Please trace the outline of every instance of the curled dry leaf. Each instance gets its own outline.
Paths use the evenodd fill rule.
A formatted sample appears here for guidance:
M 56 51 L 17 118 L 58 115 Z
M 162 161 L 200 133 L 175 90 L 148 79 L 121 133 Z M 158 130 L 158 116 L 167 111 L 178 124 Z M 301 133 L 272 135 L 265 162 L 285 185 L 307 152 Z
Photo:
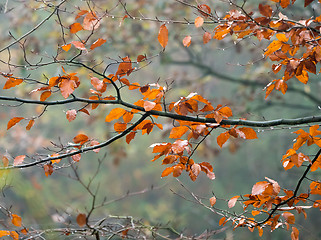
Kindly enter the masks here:
M 74 120 L 75 120 L 77 113 L 78 112 L 74 109 L 70 110 L 69 109 L 66 113 L 66 117 L 69 122 L 73 121 Z
M 185 47 L 189 47 L 191 43 L 191 36 L 186 36 L 183 40 L 183 44 Z
M 216 201 L 216 197 L 214 196 L 210 198 L 210 205 L 213 207 L 215 205 Z
M 17 156 L 14 160 L 14 166 L 16 166 L 22 164 L 26 156 L 24 155 L 19 155 L 21 156 Z

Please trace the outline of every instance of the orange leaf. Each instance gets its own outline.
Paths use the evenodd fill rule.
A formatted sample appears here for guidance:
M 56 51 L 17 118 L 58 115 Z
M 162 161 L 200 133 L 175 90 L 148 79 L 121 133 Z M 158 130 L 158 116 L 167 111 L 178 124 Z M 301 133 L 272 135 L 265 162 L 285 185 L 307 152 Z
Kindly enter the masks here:
M 90 30 L 90 31 L 94 30 L 98 28 L 100 24 L 98 17 L 97 17 L 95 12 L 88 12 L 83 20 L 83 28 L 86 30 Z
M 41 94 L 40 99 L 40 101 L 44 101 L 51 96 L 51 91 L 49 90 L 50 91 L 45 91 Z
M 299 240 L 299 231 L 296 227 L 292 227 L 291 238 L 291 240 Z
M 295 217 L 292 213 L 288 212 L 284 212 L 283 214 L 282 212 L 282 215 L 285 219 L 287 223 L 292 224 L 296 223 L 295 222 Z
M 100 46 L 106 42 L 106 40 L 100 38 L 94 42 L 91 46 L 90 49 L 92 50 Z
M 163 48 L 165 48 L 168 42 L 168 30 L 166 26 L 165 25 L 164 23 L 163 25 L 161 25 L 158 36 L 158 40 L 160 44 Z
M 3 88 L 4 89 L 8 89 L 16 86 L 22 83 L 24 81 L 21 79 L 12 77 L 8 77 L 8 79 L 5 84 Z
M 210 198 L 210 205 L 213 207 L 215 205 L 216 201 L 216 197 L 214 196 Z
M 203 18 L 199 16 L 199 17 L 196 18 L 194 23 L 197 28 L 201 27 L 203 25 L 204 21 L 204 19 Z
M 219 226 L 222 225 L 225 221 L 226 217 L 222 217 L 219 221 Z
M 2 230 L 0 230 L 0 237 L 9 236 L 10 235 L 10 231 Z
M 62 45 L 61 47 L 64 51 L 68 52 L 70 50 L 71 46 L 71 44 L 65 44 L 67 45 Z
M 3 156 L 2 159 L 3 165 L 4 167 L 8 167 L 9 163 L 9 161 L 7 157 L 5 156 Z
M 114 110 L 113 108 L 107 116 L 106 115 L 105 121 L 107 122 L 111 122 L 113 120 L 118 119 L 124 115 L 127 111 L 125 109 L 119 108 L 114 108 Z
M 129 123 L 132 119 L 133 117 L 133 113 L 129 112 L 125 111 L 127 112 L 123 115 L 123 119 L 125 123 Z
M 185 47 L 189 47 L 191 43 L 191 36 L 186 36 L 183 40 L 183 44 Z
M 244 133 L 244 137 L 241 136 L 242 138 L 247 139 L 257 139 L 257 135 L 255 131 L 251 128 L 245 127 L 240 128 L 236 129 Z
M 15 117 L 10 120 L 9 121 L 7 125 L 7 130 L 8 130 L 19 122 L 23 119 L 25 118 L 22 117 Z
M 229 139 L 230 135 L 228 131 L 223 133 L 222 133 L 217 137 L 217 141 L 218 145 L 222 148 L 223 144 Z
M 149 111 L 153 109 L 156 105 L 156 103 L 154 102 L 149 101 L 145 101 L 144 103 L 144 107 L 145 111 Z
M 230 208 L 234 207 L 237 201 L 237 199 L 241 196 L 235 196 L 231 198 L 228 203 L 228 207 Z
M 76 118 L 77 113 L 78 112 L 74 109 L 70 110 L 69 109 L 66 113 L 66 117 L 70 123 L 72 121 Z
M 69 97 L 69 95 L 73 93 L 74 89 L 77 88 L 77 84 L 74 79 L 70 78 L 65 78 L 60 82 L 59 86 L 62 95 L 65 99 Z
M 203 16 L 207 18 L 211 13 L 211 9 L 208 5 L 204 4 L 199 5 L 197 6 L 199 13 L 203 15 Z
M 163 177 L 167 176 L 173 172 L 174 170 L 174 168 L 173 167 L 169 167 L 167 168 L 162 172 L 161 177 Z
M 83 144 L 87 141 L 88 141 L 89 137 L 84 134 L 79 134 L 73 138 L 74 143 L 78 144 L 78 143 L 82 145 Z
M 260 211 L 256 210 L 252 210 L 252 212 L 251 212 L 253 216 L 255 216 L 261 213 Z
M 126 130 L 127 124 L 125 123 L 115 123 L 114 126 L 115 131 L 119 133 L 120 133 Z
M 84 44 L 85 43 L 83 43 L 79 41 L 72 41 L 71 44 L 72 44 L 78 49 L 83 50 L 87 50 Z
M 183 136 L 189 129 L 187 126 L 181 126 L 177 127 L 172 128 L 172 130 L 171 130 L 169 138 L 179 138 Z
M 85 226 L 87 222 L 87 219 L 86 214 L 84 214 L 80 213 L 80 215 L 79 213 L 76 219 L 77 223 L 80 227 L 81 227 Z
M 32 119 L 32 121 L 31 119 L 26 127 L 26 130 L 30 131 L 29 130 L 31 129 L 35 122 L 36 121 Z
M 19 227 L 23 226 L 21 224 L 22 219 L 21 221 L 21 217 L 15 214 L 10 215 L 12 216 L 12 224 L 18 227 Z
M 212 39 L 211 33 L 207 32 L 205 32 L 203 36 L 203 43 L 206 44 L 211 40 L 211 37 Z
M 70 25 L 70 33 L 74 34 L 78 32 L 79 31 L 83 30 L 83 28 L 81 24 L 76 22 L 77 23 L 72 23 L 74 24 Z
M 126 57 L 122 58 L 123 62 L 120 63 L 118 67 L 118 69 L 115 75 L 119 75 L 121 77 L 127 74 L 127 77 L 133 70 L 131 60 L 127 55 Z

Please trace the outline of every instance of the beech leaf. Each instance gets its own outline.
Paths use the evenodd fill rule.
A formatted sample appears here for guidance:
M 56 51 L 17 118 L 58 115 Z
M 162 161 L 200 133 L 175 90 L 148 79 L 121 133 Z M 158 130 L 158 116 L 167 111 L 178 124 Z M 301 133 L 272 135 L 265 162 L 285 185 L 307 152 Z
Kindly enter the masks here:
M 166 26 L 165 25 L 164 23 L 163 25 L 161 25 L 158 36 L 158 40 L 160 44 L 163 48 L 165 48 L 168 42 L 168 30 Z
M 21 117 L 15 117 L 11 119 L 10 119 L 7 125 L 7 130 L 8 130 L 19 122 L 23 119 L 25 118 Z

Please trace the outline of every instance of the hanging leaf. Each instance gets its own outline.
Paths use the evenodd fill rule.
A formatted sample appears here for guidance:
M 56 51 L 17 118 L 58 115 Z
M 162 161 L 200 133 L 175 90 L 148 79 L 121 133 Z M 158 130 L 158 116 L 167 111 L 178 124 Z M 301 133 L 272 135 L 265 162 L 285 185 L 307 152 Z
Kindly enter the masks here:
M 51 96 L 51 91 L 49 90 L 50 91 L 45 91 L 41 94 L 40 99 L 40 101 L 44 101 Z
M 165 25 L 164 23 L 163 25 L 161 25 L 158 36 L 158 40 L 160 44 L 163 48 L 165 48 L 168 42 L 168 30 Z
M 222 149 L 223 144 L 229 139 L 230 135 L 228 131 L 227 132 L 221 133 L 217 138 L 217 143 Z
M 68 52 L 70 50 L 71 46 L 71 44 L 65 44 L 67 45 L 62 45 L 61 47 L 64 51 Z
M 29 131 L 31 129 L 35 122 L 36 121 L 32 119 L 32 121 L 31 119 L 26 127 L 26 130 Z
M 145 101 L 144 103 L 144 107 L 145 111 L 151 111 L 156 105 L 156 103 L 154 102 L 149 101 Z
M 22 83 L 23 81 L 23 79 L 22 79 L 11 77 L 11 75 L 7 75 L 9 76 L 4 76 L 8 79 L 5 84 L 3 88 L 4 89 L 8 89 L 16 86 Z
M 176 139 L 181 137 L 190 129 L 186 126 L 181 126 L 177 127 L 172 128 L 172 130 L 171 130 L 169 138 L 176 138 Z
M 45 166 L 44 164 L 44 169 L 46 177 L 47 177 L 53 173 L 53 168 L 52 164 L 46 164 Z
M 295 217 L 292 213 L 288 212 L 284 212 L 283 214 L 282 212 L 282 215 L 285 219 L 287 223 L 292 224 L 296 223 L 295 222 Z
M 115 123 L 114 126 L 114 130 L 119 133 L 120 133 L 126 130 L 127 126 L 127 124 L 125 123 Z
M 215 205 L 216 201 L 216 197 L 214 196 L 210 198 L 210 205 L 213 207 Z
M 70 110 L 69 109 L 66 113 L 66 117 L 69 122 L 73 121 L 74 120 L 75 120 L 77 113 L 78 112 L 74 109 Z
M 21 117 L 15 117 L 11 119 L 10 119 L 7 125 L 7 130 L 8 130 L 19 122 L 23 119 L 25 118 Z
M 201 27 L 203 25 L 204 21 L 204 19 L 203 18 L 199 16 L 199 17 L 196 18 L 194 23 L 196 27 L 197 28 Z
M 83 50 L 87 50 L 84 44 L 85 43 L 83 43 L 79 41 L 72 41 L 71 44 L 72 44 L 78 49 Z
M 79 214 L 78 215 L 76 219 L 77 223 L 80 227 L 81 227 L 85 226 L 87 222 L 87 219 L 86 214 L 81 213 Z
M 203 36 L 203 43 L 206 44 L 209 42 L 210 42 L 211 38 L 212 38 L 211 33 L 207 32 L 205 32 Z
M 228 205 L 229 208 L 233 208 L 235 205 L 237 201 L 240 196 L 235 196 L 233 197 L 229 200 Z
M 189 47 L 191 43 L 191 36 L 186 36 L 183 40 L 183 44 L 185 47 Z

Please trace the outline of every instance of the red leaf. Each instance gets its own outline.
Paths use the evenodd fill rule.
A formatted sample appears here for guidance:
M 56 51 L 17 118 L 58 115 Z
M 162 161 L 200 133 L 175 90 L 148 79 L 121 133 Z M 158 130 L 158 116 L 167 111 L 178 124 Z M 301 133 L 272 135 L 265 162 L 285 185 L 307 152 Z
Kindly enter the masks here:
M 91 46 L 90 49 L 92 50 L 100 46 L 106 42 L 106 40 L 100 38 L 94 42 Z
M 144 60 L 145 58 L 146 60 L 146 56 L 142 55 L 139 55 L 137 58 L 137 62 L 140 62 Z
M 230 208 L 234 207 L 237 201 L 237 199 L 241 196 L 235 196 L 231 198 L 228 203 L 228 207 Z
M 74 109 L 70 110 L 69 109 L 66 113 L 66 117 L 70 123 L 72 121 L 76 118 L 77 113 L 78 112 Z
M 23 119 L 25 118 L 22 117 L 15 117 L 10 120 L 9 121 L 7 125 L 7 130 L 8 130 L 19 122 Z
M 126 135 L 126 142 L 128 145 L 131 141 L 132 140 L 133 140 L 136 134 L 136 132 L 130 132 L 130 133 Z
M 163 25 L 161 25 L 158 36 L 158 40 L 160 44 L 163 48 L 165 48 L 168 42 L 168 30 L 165 25 L 164 23 Z
M 26 156 L 24 155 L 19 155 L 21 156 L 17 156 L 14 160 L 14 161 L 13 165 L 16 166 L 22 164 L 22 163 L 24 160 Z
M 80 227 L 81 227 L 85 226 L 87 222 L 87 219 L 86 214 L 84 214 L 80 213 L 80 215 L 79 213 L 76 219 L 77 223 Z
M 76 22 L 77 23 L 73 23 L 70 27 L 70 33 L 74 34 L 78 32 L 79 31 L 83 30 L 83 28 L 81 24 Z
M 191 36 L 186 36 L 183 40 L 183 44 L 185 47 L 189 47 L 191 43 Z
M 203 15 L 203 16 L 207 18 L 211 13 L 211 9 L 208 5 L 204 4 L 199 5 L 197 6 L 199 13 Z

